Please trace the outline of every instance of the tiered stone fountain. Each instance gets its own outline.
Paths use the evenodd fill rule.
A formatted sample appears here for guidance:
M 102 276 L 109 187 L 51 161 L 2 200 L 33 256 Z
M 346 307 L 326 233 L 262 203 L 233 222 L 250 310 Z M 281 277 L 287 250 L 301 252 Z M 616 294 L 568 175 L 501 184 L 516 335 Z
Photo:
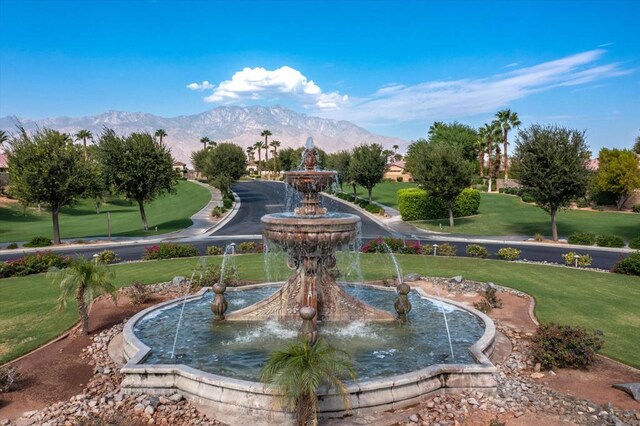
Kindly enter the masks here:
M 230 424 L 293 424 L 293 417 L 279 408 L 275 391 L 257 381 L 260 369 L 271 352 L 281 348 L 297 335 L 313 342 L 319 334 L 353 355 L 361 380 L 346 387 L 351 409 L 345 408 L 343 396 L 333 389 L 319 391 L 319 413 L 320 417 L 340 417 L 350 414 L 366 414 L 411 405 L 434 393 L 473 389 L 491 390 L 495 387 L 494 368 L 488 358 L 493 349 L 496 327 L 486 315 L 451 301 L 432 297 L 401 282 L 396 288 L 381 288 L 359 283 L 336 283 L 336 248 L 358 239 L 360 217 L 351 214 L 329 213 L 319 203 L 319 193 L 334 184 L 335 172 L 317 171 L 317 152 L 310 140 L 303 156 L 303 170 L 285 173 L 285 183 L 302 194 L 302 202 L 293 212 L 267 215 L 262 218 L 264 239 L 283 248 L 287 255 L 287 264 L 294 271 L 287 281 L 227 289 L 223 282 L 192 295 L 146 309 L 129 320 L 123 330 L 123 351 L 127 364 L 121 369 L 125 376 L 121 386 L 124 392 L 168 395 L 178 392 L 214 417 Z M 449 310 L 448 337 L 442 320 L 445 308 Z

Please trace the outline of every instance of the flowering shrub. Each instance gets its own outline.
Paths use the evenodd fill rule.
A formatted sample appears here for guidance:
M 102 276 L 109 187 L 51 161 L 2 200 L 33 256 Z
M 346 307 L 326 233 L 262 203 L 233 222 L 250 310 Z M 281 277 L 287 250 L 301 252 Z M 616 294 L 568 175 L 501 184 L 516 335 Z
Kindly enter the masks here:
M 485 258 L 489 256 L 489 253 L 486 247 L 479 245 L 475 244 L 471 244 L 466 246 L 466 254 L 470 257 L 474 257 Z
M 422 247 L 419 242 L 420 241 L 406 241 L 402 247 L 398 250 L 399 253 L 404 254 L 422 254 Z
M 574 252 L 570 252 L 562 255 L 566 265 L 571 266 L 576 266 L 576 257 L 578 257 L 577 266 L 580 267 L 589 267 L 592 263 L 592 257 L 587 254 L 578 254 Z
M 165 243 L 144 248 L 146 252 L 142 259 L 149 260 L 163 259 L 198 256 L 198 252 L 195 246 L 186 244 Z
M 520 258 L 522 251 L 516 248 L 510 247 L 503 247 L 505 248 L 500 248 L 497 253 L 498 257 L 504 260 L 511 261 L 517 260 Z
M 210 246 L 208 247 L 207 248 L 207 255 L 211 256 L 214 255 L 222 255 L 223 253 L 223 248 L 218 246 Z
M 109 264 L 117 262 L 121 259 L 119 257 L 114 251 L 110 250 L 104 250 L 98 253 L 96 258 L 99 263 L 104 264 Z
M 242 254 L 249 253 L 262 253 L 264 250 L 264 246 L 262 243 L 250 242 L 241 242 L 237 247 L 237 252 Z
M 590 331 L 583 328 L 551 323 L 541 325 L 533 339 L 532 351 L 534 360 L 542 365 L 544 369 L 557 368 L 584 368 L 595 361 L 596 355 L 602 348 L 604 344 L 603 333 L 598 330 Z
M 369 241 L 362 246 L 361 251 L 364 253 L 387 253 L 390 251 L 394 253 L 409 254 L 423 254 L 422 247 L 418 241 L 405 241 L 399 238 L 393 238 L 389 237 L 385 238 L 379 237 L 377 239 Z
M 68 267 L 72 262 L 72 258 L 47 251 L 27 255 L 14 261 L 0 262 L 0 278 L 5 278 L 13 276 L 23 276 L 45 272 L 52 268 L 58 268 L 62 269 Z

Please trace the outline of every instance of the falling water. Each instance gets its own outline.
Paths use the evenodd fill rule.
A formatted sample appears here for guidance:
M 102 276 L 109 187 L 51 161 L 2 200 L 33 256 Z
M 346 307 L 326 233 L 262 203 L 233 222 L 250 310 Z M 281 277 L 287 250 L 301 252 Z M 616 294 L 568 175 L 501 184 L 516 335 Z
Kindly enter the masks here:
M 395 256 L 393 252 L 389 246 L 386 242 L 382 242 L 383 246 L 392 260 L 396 272 L 397 278 L 397 284 L 399 284 L 403 282 L 403 278 L 400 267 Z
M 175 355 L 175 350 L 182 320 L 185 306 L 190 287 L 195 275 L 197 266 L 198 266 L 197 261 L 190 277 L 189 284 L 186 288 L 186 293 L 184 294 L 180 313 L 172 347 L 170 359 L 174 359 Z M 204 268 L 205 263 L 205 259 L 202 257 L 202 267 L 200 273 L 200 280 L 202 280 L 202 271 Z
M 450 333 L 448 321 L 446 312 L 442 303 L 439 304 L 439 305 L 444 318 L 445 326 L 449 343 L 452 360 L 455 360 L 452 342 Z M 436 292 L 437 290 L 438 297 L 440 297 L 440 292 L 438 287 L 436 287 Z

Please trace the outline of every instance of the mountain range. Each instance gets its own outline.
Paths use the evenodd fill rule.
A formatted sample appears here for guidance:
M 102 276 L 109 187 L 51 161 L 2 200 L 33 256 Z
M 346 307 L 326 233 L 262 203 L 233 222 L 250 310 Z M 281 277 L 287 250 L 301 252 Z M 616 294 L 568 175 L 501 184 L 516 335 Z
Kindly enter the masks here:
M 175 159 L 189 164 L 191 152 L 202 147 L 200 140 L 205 135 L 212 140 L 233 142 L 245 148 L 259 140 L 264 141 L 260 134 L 265 128 L 272 132 L 271 140 L 280 140 L 282 148 L 303 146 L 308 136 L 312 136 L 316 146 L 328 152 L 351 148 L 363 143 L 378 143 L 390 150 L 394 144 L 400 146 L 401 150 L 407 146 L 408 142 L 401 139 L 374 134 L 350 122 L 316 117 L 301 114 L 280 106 L 267 107 L 261 106 L 240 107 L 232 106 L 221 106 L 201 113 L 167 118 L 140 112 L 109 111 L 95 116 L 46 118 L 38 120 L 32 120 L 8 116 L 0 118 L 0 130 L 14 132 L 18 121 L 28 130 L 45 127 L 73 134 L 82 129 L 89 129 L 96 138 L 105 126 L 113 129 L 119 134 L 126 134 L 137 131 L 147 131 L 152 133 L 161 128 L 165 130 L 168 136 L 163 139 L 171 149 Z

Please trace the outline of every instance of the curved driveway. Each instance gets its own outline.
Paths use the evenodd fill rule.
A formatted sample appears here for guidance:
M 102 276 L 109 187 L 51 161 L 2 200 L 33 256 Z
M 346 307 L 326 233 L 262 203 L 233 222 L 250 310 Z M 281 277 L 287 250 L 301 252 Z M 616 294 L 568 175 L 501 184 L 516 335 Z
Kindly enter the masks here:
M 205 254 L 207 246 L 215 245 L 222 246 L 233 242 L 238 243 L 244 241 L 261 239 L 262 227 L 260 219 L 265 214 L 286 211 L 287 194 L 283 183 L 256 180 L 236 183 L 233 188 L 241 200 L 241 206 L 233 218 L 223 226 L 207 235 L 194 238 L 169 239 L 165 241 L 179 241 L 195 245 L 201 254 Z M 463 256 L 468 243 L 455 236 L 440 235 L 430 235 L 418 229 L 403 223 L 395 230 L 380 224 L 346 204 L 323 196 L 322 202 L 329 210 L 359 215 L 362 220 L 362 239 L 366 240 L 382 236 L 391 236 L 413 240 L 418 239 L 424 244 L 440 244 L 448 242 L 458 247 L 458 254 Z M 495 253 L 502 247 L 515 246 L 522 250 L 522 258 L 534 261 L 545 261 L 555 263 L 563 263 L 562 254 L 572 250 L 590 254 L 593 259 L 593 267 L 608 269 L 627 254 L 618 251 L 594 248 L 583 248 L 557 247 L 546 245 L 526 244 L 515 242 L 481 242 L 491 253 L 491 258 L 496 258 Z M 144 241 L 122 241 L 118 243 L 96 246 L 65 248 L 51 248 L 57 252 L 69 255 L 91 257 L 94 253 L 108 248 L 116 251 L 122 260 L 139 260 L 145 252 L 144 248 L 155 243 Z M 0 260 L 9 260 L 23 256 L 21 249 L 0 254 Z

